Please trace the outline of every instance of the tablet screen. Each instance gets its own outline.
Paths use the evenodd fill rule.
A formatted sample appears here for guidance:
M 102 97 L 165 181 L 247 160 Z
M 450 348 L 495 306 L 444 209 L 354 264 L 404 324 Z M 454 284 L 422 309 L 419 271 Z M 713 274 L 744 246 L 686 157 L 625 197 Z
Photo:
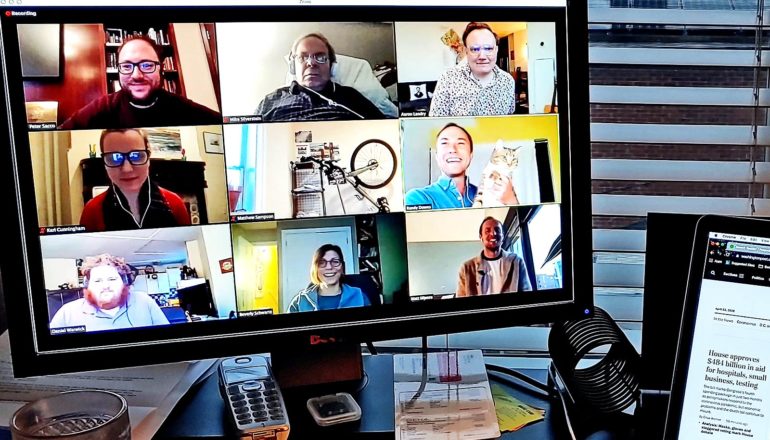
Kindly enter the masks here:
M 689 303 L 683 327 L 683 335 L 687 335 L 686 326 L 694 321 L 689 359 L 678 359 L 678 365 L 687 368 L 682 406 L 677 439 L 769 439 L 770 435 L 770 392 L 767 367 L 770 362 L 770 238 L 740 234 L 709 231 L 706 246 L 695 243 L 692 271 L 702 269 L 699 297 L 696 303 Z M 683 352 L 681 345 L 688 343 L 684 336 L 680 342 L 680 357 Z M 673 406 L 669 408 L 669 420 L 675 416 Z M 674 393 L 682 393 L 675 380 Z M 703 261 L 703 265 L 695 266 L 695 261 Z M 678 396 L 674 395 L 672 401 L 677 402 Z M 691 272 L 691 283 L 696 275 Z M 693 294 L 692 288 L 687 295 Z

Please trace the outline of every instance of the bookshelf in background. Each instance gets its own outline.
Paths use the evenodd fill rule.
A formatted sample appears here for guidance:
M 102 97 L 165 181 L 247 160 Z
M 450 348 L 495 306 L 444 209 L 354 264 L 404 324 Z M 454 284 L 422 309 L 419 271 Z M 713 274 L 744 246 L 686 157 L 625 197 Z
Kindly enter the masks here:
M 382 281 L 378 235 L 375 215 L 366 215 L 364 216 L 356 216 L 356 231 L 358 246 L 358 264 L 359 274 L 368 275 L 374 283 L 380 288 L 382 287 Z
M 129 35 L 146 35 L 155 41 L 162 49 L 161 67 L 163 72 L 161 82 L 164 89 L 169 92 L 185 96 L 185 92 L 176 44 L 173 24 L 165 24 L 132 27 L 104 25 L 105 42 L 106 80 L 108 94 L 120 90 L 119 74 L 117 69 L 118 57 L 117 50 Z

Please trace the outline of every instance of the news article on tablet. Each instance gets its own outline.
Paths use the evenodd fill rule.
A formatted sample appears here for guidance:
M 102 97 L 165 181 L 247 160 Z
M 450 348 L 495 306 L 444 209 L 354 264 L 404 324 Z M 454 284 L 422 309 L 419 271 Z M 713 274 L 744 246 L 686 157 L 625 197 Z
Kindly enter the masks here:
M 708 217 L 701 220 L 696 235 L 675 373 L 666 429 L 665 439 L 762 439 L 770 439 L 770 385 L 768 381 L 768 366 L 770 362 L 770 221 Z

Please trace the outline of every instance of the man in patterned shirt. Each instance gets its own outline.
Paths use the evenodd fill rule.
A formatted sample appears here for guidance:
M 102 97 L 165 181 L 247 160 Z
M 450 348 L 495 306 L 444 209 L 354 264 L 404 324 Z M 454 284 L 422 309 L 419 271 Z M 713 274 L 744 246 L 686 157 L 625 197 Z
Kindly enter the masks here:
M 428 116 L 480 116 L 513 114 L 515 110 L 515 82 L 511 75 L 495 65 L 498 50 L 497 36 L 486 23 L 472 22 L 467 25 L 462 37 L 467 63 L 462 63 L 449 69 L 442 74 L 436 85 Z
M 260 102 L 254 114 L 261 116 L 263 121 L 329 120 L 342 119 L 381 119 L 386 118 L 375 105 L 354 88 L 334 83 L 331 79 L 332 66 L 336 61 L 335 51 L 326 38 L 319 33 L 311 33 L 298 38 L 292 46 L 289 58 L 289 71 L 295 78 L 290 86 L 280 88 L 269 94 Z

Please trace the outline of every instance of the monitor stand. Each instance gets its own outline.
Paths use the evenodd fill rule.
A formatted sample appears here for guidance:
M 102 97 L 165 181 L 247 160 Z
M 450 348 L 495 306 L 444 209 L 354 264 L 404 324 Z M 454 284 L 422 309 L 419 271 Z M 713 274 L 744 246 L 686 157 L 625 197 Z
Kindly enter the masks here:
M 345 384 L 347 389 L 350 385 L 358 386 L 365 376 L 363 368 L 361 347 L 360 343 L 344 342 L 332 342 L 300 347 L 294 346 L 271 352 L 271 365 L 275 376 L 282 390 L 325 384 Z
M 393 357 L 389 355 L 362 356 L 361 344 L 332 343 L 319 346 L 308 346 L 302 349 L 295 347 L 290 351 L 271 351 L 271 365 L 283 394 L 293 433 L 301 438 L 312 437 L 323 438 L 330 435 L 346 437 L 366 434 L 367 438 L 393 438 L 395 422 L 394 416 Z M 361 408 L 361 420 L 327 427 L 318 426 L 306 406 L 308 399 L 343 392 L 349 393 Z

